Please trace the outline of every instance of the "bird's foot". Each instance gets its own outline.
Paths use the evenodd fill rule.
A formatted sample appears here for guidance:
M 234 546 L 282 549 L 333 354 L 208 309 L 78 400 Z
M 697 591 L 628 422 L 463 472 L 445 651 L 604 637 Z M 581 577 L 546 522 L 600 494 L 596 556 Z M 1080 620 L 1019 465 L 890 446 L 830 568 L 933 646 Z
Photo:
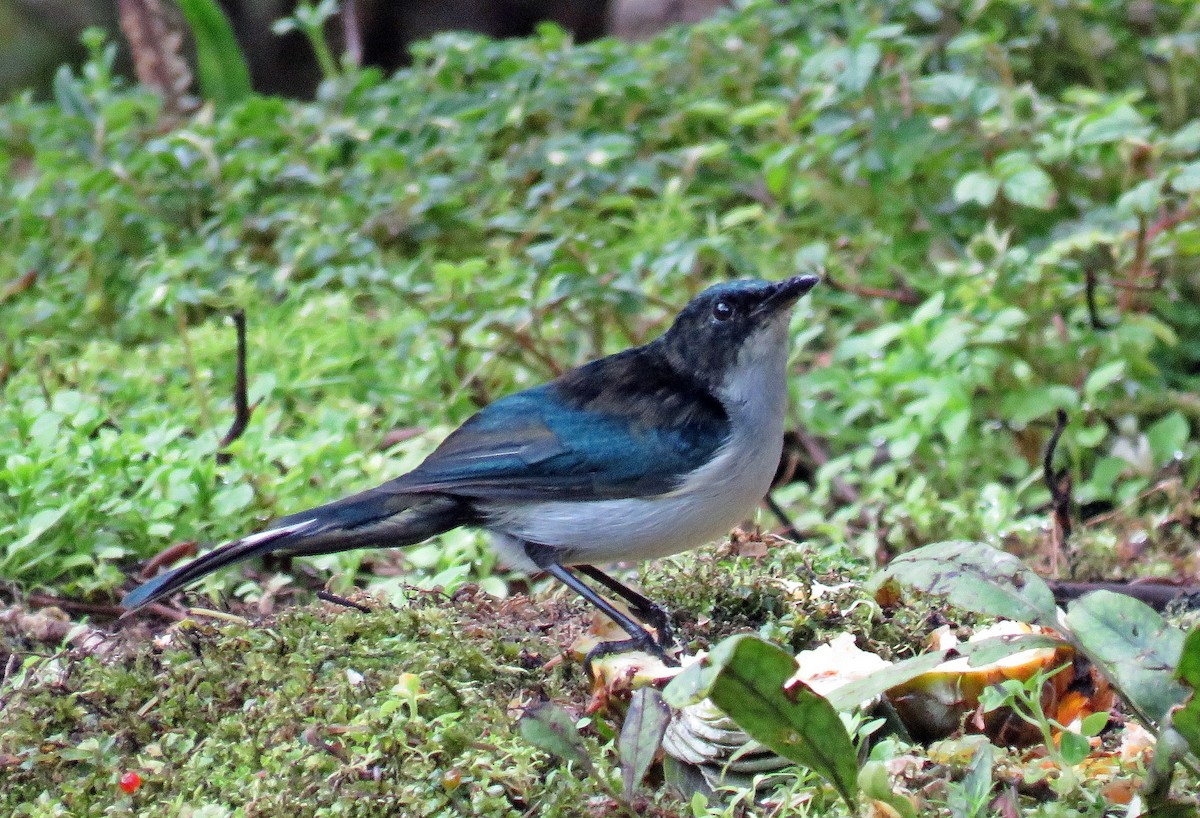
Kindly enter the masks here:
M 593 663 L 598 659 L 616 653 L 638 650 L 648 653 L 656 657 L 669 667 L 680 667 L 680 661 L 666 652 L 669 645 L 665 646 L 654 640 L 647 635 L 643 638 L 632 638 L 624 640 L 609 641 L 600 643 L 589 650 L 584 660 L 584 666 L 589 676 L 595 678 Z
M 647 600 L 647 605 L 638 607 L 637 612 L 644 622 L 655 629 L 657 636 L 657 644 L 663 650 L 669 650 L 675 646 L 675 638 L 670 615 L 666 608 L 656 603 Z

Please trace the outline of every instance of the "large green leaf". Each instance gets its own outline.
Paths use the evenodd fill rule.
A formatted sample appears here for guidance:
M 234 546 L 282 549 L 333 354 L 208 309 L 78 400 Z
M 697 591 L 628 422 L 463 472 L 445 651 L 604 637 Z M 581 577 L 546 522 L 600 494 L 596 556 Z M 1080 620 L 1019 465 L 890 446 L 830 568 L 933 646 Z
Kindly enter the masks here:
M 847 803 L 852 805 L 856 794 L 858 769 L 856 752 L 838 713 L 830 703 L 802 683 L 792 680 L 796 670 L 795 658 L 782 649 L 751 635 L 738 635 L 721 642 L 704 661 L 687 669 L 664 689 L 664 699 L 673 706 L 680 707 L 708 697 L 752 737 L 780 755 L 820 774 L 832 784 Z
M 1174 728 L 1186 739 L 1192 753 L 1200 756 L 1200 701 L 1195 693 L 1200 689 L 1200 627 L 1196 627 L 1187 634 L 1176 671 L 1175 678 L 1191 689 L 1191 696 L 1183 707 L 1171 714 Z
M 566 761 L 571 761 L 590 773 L 593 771 L 593 765 L 574 721 L 568 713 L 560 707 L 549 701 L 542 701 L 528 708 L 519 720 L 519 729 L 522 736 L 533 745 L 554 756 Z
M 1170 709 L 1184 700 L 1186 692 L 1175 676 L 1184 648 L 1184 633 L 1167 623 L 1159 614 L 1142 602 L 1129 596 L 1107 591 L 1094 591 L 1070 604 L 1066 619 L 1080 649 L 1110 680 L 1121 695 L 1144 716 L 1157 723 L 1165 717 Z
M 1056 609 L 1053 593 L 1043 580 L 1016 557 L 982 543 L 967 541 L 949 541 L 930 545 L 896 557 L 876 579 L 879 584 L 891 579 L 929 594 L 944 597 L 955 606 L 979 613 L 1050 626 L 1055 625 Z

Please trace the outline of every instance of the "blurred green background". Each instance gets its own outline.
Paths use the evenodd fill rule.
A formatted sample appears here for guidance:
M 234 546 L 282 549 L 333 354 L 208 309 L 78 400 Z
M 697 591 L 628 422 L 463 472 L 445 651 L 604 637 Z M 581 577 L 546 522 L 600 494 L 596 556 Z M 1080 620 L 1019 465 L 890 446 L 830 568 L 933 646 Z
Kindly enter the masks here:
M 465 30 L 500 37 L 528 36 L 540 21 L 552 21 L 571 31 L 578 41 L 590 40 L 612 27 L 605 19 L 610 4 L 602 0 L 453 0 L 444 3 L 427 0 L 359 0 L 352 4 L 361 29 L 364 62 L 391 71 L 408 62 L 408 44 L 442 31 Z M 80 65 L 87 54 L 79 37 L 88 26 L 101 27 L 118 41 L 117 0 L 0 0 L 0 101 L 27 87 L 46 94 L 59 64 Z M 297 96 L 310 96 L 319 78 L 317 63 L 298 32 L 280 36 L 270 32 L 271 23 L 295 12 L 297 0 L 222 0 L 221 4 L 231 22 L 250 65 L 256 91 Z M 118 60 L 119 70 L 129 71 L 128 53 L 123 45 Z M 341 36 L 341 27 L 331 23 L 329 33 L 336 45 Z M 711 7 L 712 2 L 680 4 Z

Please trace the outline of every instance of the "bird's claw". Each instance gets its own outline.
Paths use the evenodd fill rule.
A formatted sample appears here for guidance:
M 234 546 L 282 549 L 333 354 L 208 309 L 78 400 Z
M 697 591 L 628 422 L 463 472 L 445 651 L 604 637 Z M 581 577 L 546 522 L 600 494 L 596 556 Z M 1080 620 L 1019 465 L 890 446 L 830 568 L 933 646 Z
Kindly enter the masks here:
M 647 636 L 646 637 L 602 642 L 594 646 L 586 655 L 584 661 L 584 667 L 588 675 L 593 679 L 597 676 L 594 671 L 593 664 L 596 660 L 609 655 L 628 651 L 641 650 L 654 656 L 663 662 L 667 667 L 680 667 L 680 661 L 666 652 L 672 645 L 665 645 Z

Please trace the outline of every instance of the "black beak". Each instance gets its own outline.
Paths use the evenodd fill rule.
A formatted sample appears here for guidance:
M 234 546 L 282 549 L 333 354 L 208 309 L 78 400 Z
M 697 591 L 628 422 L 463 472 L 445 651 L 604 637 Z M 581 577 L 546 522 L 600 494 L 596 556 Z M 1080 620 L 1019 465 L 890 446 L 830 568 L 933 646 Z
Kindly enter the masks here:
M 758 307 L 754 312 L 762 314 L 767 314 L 790 308 L 800 297 L 807 293 L 821 281 L 820 277 L 813 275 L 802 275 L 793 277 L 777 283 L 774 290 Z

